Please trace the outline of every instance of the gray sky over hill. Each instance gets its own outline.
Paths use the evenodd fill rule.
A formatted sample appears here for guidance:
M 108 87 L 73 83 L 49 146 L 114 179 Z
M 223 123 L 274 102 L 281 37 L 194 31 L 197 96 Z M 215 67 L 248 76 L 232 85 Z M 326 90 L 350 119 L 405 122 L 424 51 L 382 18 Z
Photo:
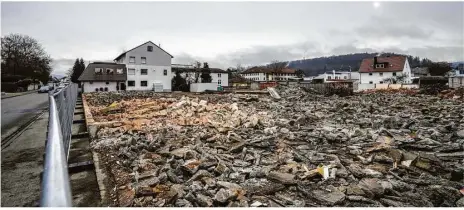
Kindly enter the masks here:
M 361 52 L 385 51 L 410 54 L 415 56 L 426 57 L 435 61 L 451 61 L 464 60 L 464 2 L 458 2 L 255 2 L 1 2 L 1 36 L 11 33 L 26 34 L 36 38 L 53 58 L 54 73 L 63 73 L 71 67 L 76 57 L 82 57 L 86 60 L 112 60 L 124 50 L 128 50 L 149 40 L 157 43 L 161 43 L 161 47 L 174 56 L 173 63 L 190 63 L 195 60 L 209 62 L 211 67 L 227 68 L 238 64 L 247 65 L 256 65 L 266 63 L 272 60 L 289 60 Z

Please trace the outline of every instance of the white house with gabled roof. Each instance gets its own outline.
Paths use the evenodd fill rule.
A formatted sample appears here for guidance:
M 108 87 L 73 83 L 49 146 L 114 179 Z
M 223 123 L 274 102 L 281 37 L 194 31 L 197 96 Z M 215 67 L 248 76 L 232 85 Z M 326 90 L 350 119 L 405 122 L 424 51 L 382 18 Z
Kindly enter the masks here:
M 151 90 L 169 92 L 171 91 L 171 80 L 172 76 L 171 69 L 171 63 L 173 56 L 167 52 L 158 45 L 150 41 L 149 41 L 121 54 L 114 59 L 115 62 L 119 64 L 125 64 L 127 69 L 127 79 L 126 84 L 127 90 Z

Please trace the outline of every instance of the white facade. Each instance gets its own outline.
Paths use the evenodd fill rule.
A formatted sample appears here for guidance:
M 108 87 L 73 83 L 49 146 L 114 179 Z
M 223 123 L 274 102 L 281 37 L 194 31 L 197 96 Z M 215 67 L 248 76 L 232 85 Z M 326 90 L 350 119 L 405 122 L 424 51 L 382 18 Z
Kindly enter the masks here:
M 217 86 L 227 87 L 229 86 L 228 82 L 229 78 L 228 77 L 228 73 L 224 72 L 225 73 L 210 73 L 212 80 L 211 82 L 217 84 Z M 184 72 L 180 74 L 183 78 L 186 78 L 186 80 L 191 82 L 191 83 L 195 82 L 195 72 L 188 72 L 186 73 Z M 201 73 L 199 77 L 199 82 L 201 82 Z M 171 78 L 175 77 L 175 73 L 173 73 Z M 188 74 L 188 77 L 186 77 L 186 74 Z
M 334 71 L 330 72 L 327 72 L 323 74 L 321 74 L 314 78 L 315 79 L 323 79 L 323 81 L 324 83 L 332 80 L 359 80 L 359 73 L 357 72 L 339 72 Z
M 242 76 L 247 79 L 254 81 L 266 81 L 266 77 L 264 73 L 248 73 L 244 74 L 239 74 Z
M 171 81 L 172 75 L 170 66 L 158 66 L 138 64 L 126 64 L 127 70 L 127 82 L 126 84 L 127 90 L 153 90 L 153 83 L 160 83 L 163 85 L 163 89 L 170 91 L 171 89 Z M 142 82 L 146 82 L 146 86 L 142 86 Z M 134 85 L 135 86 L 131 86 L 133 81 Z M 142 68 L 144 72 L 142 74 Z M 166 71 L 166 76 L 165 74 Z
M 408 62 L 406 58 L 405 64 L 402 71 L 392 72 L 382 72 L 378 70 L 374 72 L 364 73 L 360 73 L 360 83 L 363 84 L 378 84 L 387 83 L 389 82 L 384 82 L 385 79 L 391 78 L 395 76 L 404 75 L 406 75 L 405 81 L 406 85 L 407 83 L 411 83 L 411 70 Z
M 254 81 L 287 81 L 292 78 L 296 78 L 296 74 L 286 73 L 273 73 L 267 74 L 267 79 L 266 77 L 266 73 L 245 73 L 240 75 L 247 79 Z
M 190 92 L 203 92 L 207 90 L 211 90 L 216 91 L 218 88 L 217 83 L 192 83 L 194 84 L 190 84 Z
M 106 87 L 108 90 L 106 91 L 116 91 L 117 82 L 99 82 L 101 81 L 96 82 L 92 82 L 84 81 L 86 82 L 82 82 L 83 86 L 83 92 L 96 92 L 97 87 L 99 89 L 98 92 L 100 92 L 100 88 L 104 88 L 103 89 L 104 92 Z
M 122 54 L 115 59 L 116 63 L 125 64 L 127 69 L 127 82 L 126 84 L 127 90 L 153 90 L 155 83 L 161 83 L 163 87 L 163 91 L 167 92 L 171 92 L 171 80 L 172 76 L 171 69 L 171 64 L 172 56 L 152 42 L 147 42 Z

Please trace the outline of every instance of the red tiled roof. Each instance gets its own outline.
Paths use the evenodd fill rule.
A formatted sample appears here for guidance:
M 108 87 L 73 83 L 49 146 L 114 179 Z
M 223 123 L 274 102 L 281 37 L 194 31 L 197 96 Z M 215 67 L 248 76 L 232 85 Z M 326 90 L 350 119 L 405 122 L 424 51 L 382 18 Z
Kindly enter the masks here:
M 362 63 L 361 63 L 359 71 L 360 73 L 379 72 L 394 72 L 403 71 L 404 65 L 405 65 L 406 57 L 404 56 L 392 56 L 388 57 L 378 57 L 377 59 L 377 63 L 388 62 L 388 66 L 384 68 L 378 68 L 374 69 L 374 58 L 369 58 L 363 59 Z

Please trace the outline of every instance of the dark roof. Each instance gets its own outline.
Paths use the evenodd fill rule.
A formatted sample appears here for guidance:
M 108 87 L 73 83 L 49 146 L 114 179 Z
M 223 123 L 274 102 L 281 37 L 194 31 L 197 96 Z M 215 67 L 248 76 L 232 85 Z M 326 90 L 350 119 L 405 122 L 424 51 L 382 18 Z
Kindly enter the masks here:
M 242 76 L 235 74 L 233 74 L 229 80 L 229 83 L 242 83 L 249 82 L 249 80 L 248 80 Z
M 81 75 L 78 80 L 81 81 L 126 81 L 127 79 L 127 70 L 125 64 L 120 64 L 105 62 L 93 62 L 95 63 L 90 63 L 85 69 Z M 95 74 L 95 68 L 103 68 L 103 73 L 101 74 Z M 113 69 L 114 74 L 106 74 L 106 69 L 109 68 Z M 118 74 L 116 73 L 116 69 L 122 69 L 120 68 L 124 69 L 122 74 Z
M 133 50 L 145 44 L 150 43 L 151 43 L 166 53 L 172 57 L 170 58 L 174 58 L 173 56 L 159 46 L 152 42 L 153 41 L 150 41 L 146 42 L 129 50 L 122 53 L 113 60 L 117 60 L 128 52 Z
M 360 73 L 379 72 L 394 72 L 403 71 L 404 65 L 405 65 L 406 57 L 404 56 L 389 56 L 385 57 L 378 57 L 376 62 L 381 63 L 388 62 L 388 66 L 384 68 L 374 68 L 373 63 L 374 65 L 374 58 L 366 58 L 362 60 L 359 71 Z
M 181 72 L 193 72 L 198 71 L 200 72 L 206 69 L 202 68 L 198 69 L 193 68 L 189 68 L 175 67 L 171 67 L 171 71 L 174 72 L 180 71 Z M 217 68 L 209 68 L 210 72 L 213 73 L 228 73 L 227 71 Z
M 257 66 L 258 67 L 253 67 L 246 70 L 240 73 L 240 74 L 257 73 L 280 73 L 295 74 L 296 72 L 296 70 L 288 68 L 286 68 L 279 70 L 272 69 L 267 67 Z

